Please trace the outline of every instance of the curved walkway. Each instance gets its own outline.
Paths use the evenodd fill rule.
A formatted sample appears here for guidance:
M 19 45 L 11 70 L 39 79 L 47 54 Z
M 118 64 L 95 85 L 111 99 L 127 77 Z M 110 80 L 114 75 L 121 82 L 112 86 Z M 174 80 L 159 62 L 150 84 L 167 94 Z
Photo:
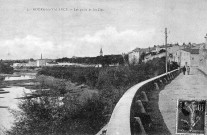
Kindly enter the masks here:
M 159 108 L 165 122 L 172 135 L 175 135 L 176 129 L 176 111 L 177 99 L 207 99 L 207 77 L 201 72 L 197 69 L 192 67 L 190 75 L 183 75 L 182 73 L 169 84 L 165 86 L 165 88 L 160 92 L 159 97 Z

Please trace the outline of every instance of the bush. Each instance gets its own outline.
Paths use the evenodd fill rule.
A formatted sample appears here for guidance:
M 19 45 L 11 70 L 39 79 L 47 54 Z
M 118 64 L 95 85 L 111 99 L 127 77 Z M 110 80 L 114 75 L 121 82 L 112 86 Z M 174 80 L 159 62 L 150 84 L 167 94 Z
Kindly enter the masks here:
M 59 79 L 49 76 L 39 75 L 41 76 L 37 76 L 36 80 L 40 83 L 40 87 L 44 89 L 45 88 L 50 88 L 52 92 L 53 92 L 57 93 L 62 94 L 66 93 L 66 86 L 65 82 L 61 79 Z
M 7 64 L 0 62 L 0 73 L 8 74 L 12 74 L 14 72 L 13 67 L 12 67 L 8 64 Z
M 64 117 L 66 113 L 64 109 L 64 108 L 57 106 L 57 103 L 54 102 L 58 100 L 51 97 L 44 96 L 37 99 L 28 99 L 24 100 L 20 105 L 19 103 L 19 109 L 20 107 L 21 111 L 13 111 L 16 117 L 15 116 L 16 119 L 14 125 L 11 130 L 6 133 L 9 135 L 30 135 L 32 134 L 37 135 L 48 134 L 52 135 L 56 135 L 61 127 L 61 121 Z M 52 103 L 51 100 L 54 101 Z
M 62 105 L 58 104 L 60 103 L 59 97 L 55 96 L 51 97 L 44 96 L 34 99 L 27 99 L 23 101 L 19 105 L 20 111 L 12 111 L 16 119 L 14 125 L 10 131 L 6 131 L 8 135 L 29 135 L 33 134 L 36 135 L 40 135 L 44 134 L 49 135 L 85 134 L 95 134 L 106 122 L 106 118 L 102 114 L 104 107 L 103 103 L 96 94 L 91 94 L 90 97 L 86 98 L 82 101 L 81 94 L 75 94 L 77 95 L 71 94 L 67 94 L 62 101 L 65 103 Z M 83 93 L 82 97 L 87 96 Z

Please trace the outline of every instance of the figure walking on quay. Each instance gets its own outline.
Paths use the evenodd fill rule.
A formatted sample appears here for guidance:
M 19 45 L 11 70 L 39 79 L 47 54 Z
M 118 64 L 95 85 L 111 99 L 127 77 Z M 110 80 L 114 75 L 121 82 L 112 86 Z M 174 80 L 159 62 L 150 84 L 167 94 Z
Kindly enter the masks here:
M 187 67 L 187 72 L 188 76 L 190 72 L 190 67 L 188 65 Z
M 185 65 L 182 70 L 184 75 L 185 75 L 186 69 Z

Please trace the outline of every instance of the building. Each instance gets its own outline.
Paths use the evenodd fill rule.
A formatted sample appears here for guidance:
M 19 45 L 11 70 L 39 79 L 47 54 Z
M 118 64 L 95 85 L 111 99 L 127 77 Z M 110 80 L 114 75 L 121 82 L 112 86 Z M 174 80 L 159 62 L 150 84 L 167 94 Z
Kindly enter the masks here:
M 54 61 L 50 59 L 43 59 L 42 54 L 41 55 L 41 59 L 37 59 L 36 61 L 37 65 L 37 67 L 42 67 L 46 66 L 46 63 Z
M 180 47 L 178 44 L 168 44 L 167 47 L 167 51 L 168 61 L 170 62 L 174 61 L 175 62 L 179 61 L 177 60 L 180 59 L 180 56 L 178 52 L 181 48 Z M 161 50 L 166 50 L 166 46 L 164 45 L 160 45 L 162 46 L 156 45 L 158 46 L 154 46 L 151 50 L 150 52 L 154 52 L 158 55 L 157 56 L 153 56 L 154 58 L 157 57 L 162 58 L 160 57 L 165 57 L 166 55 L 166 53 L 167 52 L 163 51 L 161 55 L 160 53 L 160 49 Z M 163 53 L 164 52 L 165 52 L 165 54 Z M 152 57 L 151 59 L 153 59 Z
M 200 45 L 199 54 L 199 66 L 203 71 L 207 72 L 207 35 L 206 33 L 205 40 L 206 40 L 204 44 Z
M 169 54 L 173 54 L 179 50 L 180 50 L 180 46 L 178 45 L 171 45 L 167 47 L 167 51 Z
M 12 65 L 13 68 L 25 67 L 27 63 L 13 63 L 13 67 Z
M 16 68 L 14 67 L 19 67 L 20 63 L 13 63 L 13 67 Z
M 206 44 L 204 43 L 197 44 L 193 43 L 192 45 L 192 49 L 199 49 Z
M 46 62 L 46 66 L 58 66 L 58 63 L 56 62 L 50 61 L 52 62 Z
M 171 62 L 178 62 L 178 60 L 180 57 L 180 52 L 179 54 L 180 49 L 181 49 L 179 45 L 175 44 L 176 45 L 168 45 L 167 47 L 167 51 L 168 61 Z
M 166 56 L 166 46 L 164 45 L 153 45 L 155 46 L 151 48 L 149 47 L 150 48 L 145 48 L 143 49 L 137 48 L 132 51 L 128 54 L 129 58 L 129 64 L 135 63 L 133 64 L 135 64 L 139 63 L 140 57 L 143 52 L 147 53 L 146 54 L 143 61 L 146 62 L 155 58 L 161 58 Z M 175 62 L 180 62 L 180 52 L 179 52 L 181 48 L 180 47 L 178 44 L 168 44 L 167 47 L 167 51 L 168 61 L 170 62 L 174 61 Z
M 178 65 L 182 64 L 181 63 L 181 50 L 177 50 L 173 55 L 171 61 L 176 62 L 177 62 Z
M 152 51 L 154 52 L 148 52 L 144 57 L 144 61 L 145 63 L 150 60 L 153 60 L 155 58 L 161 58 L 166 56 L 166 53 L 164 49 L 156 49 L 157 52 Z
M 195 67 L 199 66 L 199 59 L 200 61 L 199 53 L 199 49 L 190 49 L 192 50 L 191 53 L 191 66 L 197 66 Z
M 37 61 L 36 60 L 32 60 L 31 62 L 31 60 L 25 65 L 28 67 L 37 67 Z
M 139 63 L 139 61 L 141 53 L 141 49 L 139 48 L 137 48 L 132 51 L 128 53 L 128 60 L 130 65 L 132 64 L 136 64 L 135 65 Z
M 188 48 L 180 50 L 181 60 L 181 61 L 180 65 L 182 66 L 186 65 L 191 66 L 199 66 L 199 60 L 200 58 L 199 53 L 199 49 L 193 49 Z
M 52 60 L 50 59 L 38 59 L 37 62 L 37 67 L 41 67 L 46 66 L 47 61 L 48 62 L 52 62 Z

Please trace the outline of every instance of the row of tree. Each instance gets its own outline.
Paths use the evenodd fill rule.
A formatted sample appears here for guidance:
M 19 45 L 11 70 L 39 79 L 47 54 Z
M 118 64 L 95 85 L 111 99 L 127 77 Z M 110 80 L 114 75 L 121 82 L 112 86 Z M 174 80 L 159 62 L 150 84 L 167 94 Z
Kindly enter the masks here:
M 93 64 L 101 64 L 105 66 L 108 65 L 115 64 L 119 63 L 117 64 L 124 64 L 124 61 L 128 61 L 128 57 L 126 54 L 125 56 L 119 55 L 103 55 L 105 56 L 89 57 L 80 57 L 66 58 L 68 57 L 61 58 L 56 60 L 56 62 L 63 62 L 78 63 Z

